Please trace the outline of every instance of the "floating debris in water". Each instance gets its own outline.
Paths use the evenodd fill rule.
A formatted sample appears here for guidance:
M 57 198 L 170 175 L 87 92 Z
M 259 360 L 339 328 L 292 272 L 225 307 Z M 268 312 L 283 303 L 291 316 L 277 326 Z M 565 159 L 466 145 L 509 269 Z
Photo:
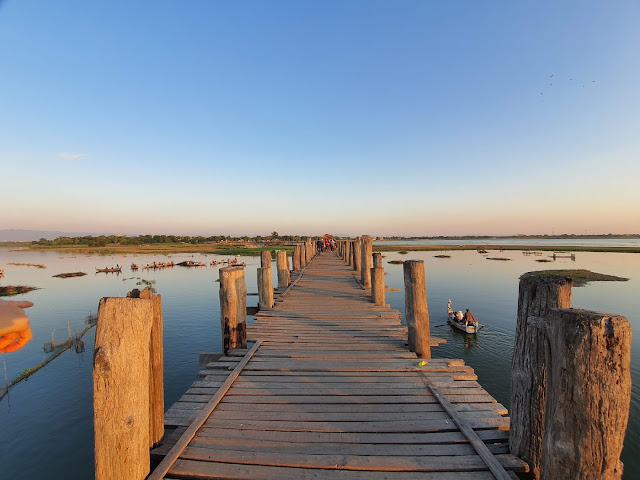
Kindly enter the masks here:
M 66 278 L 84 276 L 88 274 L 84 272 L 72 272 L 70 273 L 60 273 L 62 274 L 53 275 L 53 277 L 62 278 Z
M 16 295 L 29 292 L 38 289 L 38 287 L 34 287 L 21 285 L 15 286 L 10 285 L 8 286 L 4 286 L 0 287 L 0 296 L 9 296 Z

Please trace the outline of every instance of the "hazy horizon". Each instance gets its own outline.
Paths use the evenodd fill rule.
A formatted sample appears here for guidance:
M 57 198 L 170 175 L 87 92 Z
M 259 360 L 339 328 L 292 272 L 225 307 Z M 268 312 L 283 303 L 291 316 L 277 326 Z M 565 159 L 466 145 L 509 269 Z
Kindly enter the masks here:
M 354 0 L 300 2 L 289 0 L 229 2 L 113 1 L 106 4 L 9 0 L 0 3 L 0 59 L 3 87 L 0 115 L 0 153 L 3 209 L 0 228 L 92 232 L 246 235 L 273 231 L 417 236 L 639 232 L 640 120 L 639 3 L 634 1 L 503 3 Z

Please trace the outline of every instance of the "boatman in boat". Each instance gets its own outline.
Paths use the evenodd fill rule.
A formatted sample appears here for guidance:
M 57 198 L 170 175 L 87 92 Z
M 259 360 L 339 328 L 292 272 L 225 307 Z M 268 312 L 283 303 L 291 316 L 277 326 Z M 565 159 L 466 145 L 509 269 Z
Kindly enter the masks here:
M 469 310 L 467 308 L 464 316 L 464 318 L 466 325 L 471 326 L 475 324 L 473 315 Z

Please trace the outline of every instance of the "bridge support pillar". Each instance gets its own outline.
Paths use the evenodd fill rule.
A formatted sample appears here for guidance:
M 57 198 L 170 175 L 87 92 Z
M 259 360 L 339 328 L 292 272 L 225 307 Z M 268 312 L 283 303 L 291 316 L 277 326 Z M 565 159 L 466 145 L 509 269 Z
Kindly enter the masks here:
M 572 280 L 566 277 L 531 272 L 520 277 L 516 334 L 511 376 L 511 416 L 510 451 L 529 463 L 535 479 L 570 479 L 593 478 L 612 480 L 621 478 L 623 469 L 620 459 L 628 418 L 631 395 L 630 365 L 631 327 L 626 318 L 618 315 L 571 308 Z
M 362 235 L 362 249 L 361 253 L 362 257 L 361 262 L 361 277 L 362 285 L 366 288 L 371 288 L 371 279 L 372 257 L 372 238 L 368 235 Z
M 281 250 L 277 252 L 277 263 L 278 285 L 278 289 L 286 289 L 290 282 L 290 276 L 288 260 L 287 254 L 286 250 Z
M 220 298 L 220 310 L 223 346 L 223 350 L 226 354 L 229 349 L 242 348 L 246 348 L 247 343 L 246 338 L 246 301 L 247 293 L 245 279 L 245 272 L 243 267 L 227 267 L 219 269 L 220 288 L 219 292 Z
M 409 260 L 403 262 L 404 283 L 405 295 L 405 316 L 407 321 L 409 346 L 410 351 L 415 352 L 419 358 L 431 358 L 430 347 L 430 324 L 427 303 L 424 261 L 420 260 Z

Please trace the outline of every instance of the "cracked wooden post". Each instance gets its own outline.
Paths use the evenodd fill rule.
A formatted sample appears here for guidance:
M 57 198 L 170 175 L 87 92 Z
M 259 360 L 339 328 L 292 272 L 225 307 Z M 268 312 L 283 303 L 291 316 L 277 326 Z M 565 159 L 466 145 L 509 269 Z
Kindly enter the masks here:
M 353 269 L 359 276 L 361 269 L 361 245 L 360 241 L 362 240 L 358 236 L 353 242 L 352 258 L 353 262 Z
M 246 298 L 247 292 L 246 288 L 244 268 L 237 266 L 235 267 L 227 267 L 219 269 L 220 288 L 219 292 L 220 300 L 220 309 L 223 349 L 226 355 L 229 349 L 242 348 L 246 348 Z
M 154 311 L 153 301 L 149 299 L 131 298 L 102 298 L 99 303 L 93 361 L 93 385 L 94 431 L 95 444 L 94 448 L 95 480 L 104 480 L 117 478 L 144 479 L 150 471 L 149 447 L 152 442 L 150 435 L 150 345 Z
M 307 255 L 307 249 L 306 244 L 301 244 L 300 247 L 301 268 L 307 267 L 306 266 L 308 262 Z
M 152 325 L 150 343 L 150 446 L 151 448 L 158 443 L 162 438 L 164 434 L 164 378 L 163 369 L 164 365 L 163 350 L 163 322 L 161 296 L 152 294 L 148 287 L 141 292 L 136 288 L 126 296 L 132 298 L 137 298 L 148 299 L 152 301 L 153 309 Z
M 416 353 L 419 358 L 431 359 L 430 348 L 430 324 L 427 303 L 425 275 L 424 261 L 420 260 L 408 260 L 403 262 L 404 283 L 405 295 L 405 315 L 408 328 L 408 332 L 409 350 Z
M 314 256 L 314 245 L 311 238 L 307 237 L 305 244 L 306 250 L 306 260 L 308 264 Z
M 279 289 L 286 289 L 290 282 L 290 274 L 288 266 L 287 251 L 285 250 L 279 250 L 277 253 L 277 264 L 278 286 Z
M 384 306 L 386 305 L 385 292 L 385 275 L 383 267 L 374 267 L 370 269 L 371 277 L 371 293 L 372 301 L 375 305 Z
M 273 307 L 274 290 L 273 286 L 271 266 L 271 255 L 270 251 L 263 251 L 261 254 L 261 267 L 257 269 L 257 276 L 259 299 L 259 307 L 261 310 L 271 308 Z
M 383 268 L 382 252 L 376 252 L 374 253 L 373 254 L 373 267 L 375 268 L 380 267 L 378 268 Z
M 362 235 L 362 249 L 361 253 L 362 257 L 361 262 L 361 279 L 362 285 L 366 288 L 371 288 L 371 279 L 372 257 L 372 238 L 368 235 Z
M 295 245 L 293 254 L 292 259 L 292 271 L 295 272 L 299 272 L 301 269 L 301 245 Z
M 511 376 L 511 421 L 510 446 L 511 452 L 528 462 L 535 479 L 580 479 L 584 478 L 621 479 L 623 466 L 619 460 L 627 424 L 630 401 L 630 359 L 631 329 L 626 317 L 570 308 L 572 283 L 571 279 L 556 275 L 531 272 L 520 277 L 517 325 Z

